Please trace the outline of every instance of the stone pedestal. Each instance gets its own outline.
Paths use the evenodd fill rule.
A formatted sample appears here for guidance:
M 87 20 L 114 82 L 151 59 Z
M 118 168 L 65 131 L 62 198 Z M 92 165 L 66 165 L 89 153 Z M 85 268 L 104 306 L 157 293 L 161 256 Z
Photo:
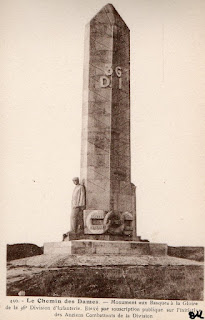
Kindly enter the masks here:
M 167 244 L 162 244 L 145 242 L 127 241 L 118 241 L 86 240 L 73 240 L 69 241 L 44 243 L 44 254 L 65 254 L 72 255 L 70 254 L 85 255 L 140 255 L 164 256 L 167 255 Z

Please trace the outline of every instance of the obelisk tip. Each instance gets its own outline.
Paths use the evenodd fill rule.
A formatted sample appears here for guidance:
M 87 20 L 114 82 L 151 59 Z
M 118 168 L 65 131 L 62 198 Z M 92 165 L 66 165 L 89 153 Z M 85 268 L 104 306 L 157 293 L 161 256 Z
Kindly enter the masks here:
M 106 23 L 112 25 L 126 26 L 129 29 L 124 21 L 115 8 L 111 3 L 108 3 L 97 13 L 91 21 L 94 19 L 96 19 L 102 23 Z

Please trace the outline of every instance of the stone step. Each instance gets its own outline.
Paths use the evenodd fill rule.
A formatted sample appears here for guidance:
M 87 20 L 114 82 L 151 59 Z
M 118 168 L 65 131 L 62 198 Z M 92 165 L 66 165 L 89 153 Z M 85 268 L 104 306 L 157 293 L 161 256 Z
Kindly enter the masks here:
M 77 240 L 57 242 L 44 243 L 44 254 L 63 254 L 67 253 L 69 255 L 75 254 L 82 255 L 86 254 L 95 255 L 93 254 L 102 255 L 146 255 L 159 256 L 163 256 L 167 255 L 167 245 L 165 244 L 135 241 L 111 241 L 89 240 L 86 239 L 82 240 Z
M 111 241 L 144 241 L 148 242 L 148 240 L 141 240 L 141 237 L 139 236 L 131 236 L 130 234 L 126 235 L 127 234 L 120 235 L 102 234 L 90 234 L 78 233 L 76 234 L 74 233 L 69 232 L 63 235 L 63 241 L 82 240 L 92 240 Z

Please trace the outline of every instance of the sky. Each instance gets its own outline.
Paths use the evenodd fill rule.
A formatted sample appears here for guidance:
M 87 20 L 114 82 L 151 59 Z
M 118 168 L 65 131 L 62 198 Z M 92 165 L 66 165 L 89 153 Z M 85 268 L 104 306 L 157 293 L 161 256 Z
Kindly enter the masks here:
M 107 2 L 102 0 L 17 0 L 5 0 L 0 3 L 1 57 L 0 63 L 1 83 L 0 107 L 1 127 L 1 208 L 2 244 L 25 243 L 43 244 L 62 240 L 62 234 L 69 230 L 69 218 L 73 187 L 72 178 L 80 174 L 81 115 L 83 78 L 84 27 Z M 205 2 L 201 0 L 113 0 L 112 3 L 130 29 L 131 43 L 131 167 L 132 182 L 137 186 L 137 234 L 152 242 L 166 243 L 173 246 L 204 246 L 205 182 Z

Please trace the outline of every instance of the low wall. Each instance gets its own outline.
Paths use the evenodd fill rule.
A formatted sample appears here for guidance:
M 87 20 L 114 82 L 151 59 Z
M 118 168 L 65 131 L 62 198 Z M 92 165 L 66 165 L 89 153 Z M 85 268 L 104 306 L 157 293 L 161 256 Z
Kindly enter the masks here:
M 193 260 L 202 262 L 203 260 L 204 262 L 204 247 L 190 247 L 186 246 L 182 247 L 172 247 L 168 246 L 168 250 L 167 254 L 171 256 L 176 257 Z
M 24 243 L 18 243 L 20 244 L 7 245 L 7 261 L 13 261 L 11 260 L 21 259 L 25 257 L 27 257 L 39 255 L 43 254 L 43 248 L 38 246 L 34 244 Z

